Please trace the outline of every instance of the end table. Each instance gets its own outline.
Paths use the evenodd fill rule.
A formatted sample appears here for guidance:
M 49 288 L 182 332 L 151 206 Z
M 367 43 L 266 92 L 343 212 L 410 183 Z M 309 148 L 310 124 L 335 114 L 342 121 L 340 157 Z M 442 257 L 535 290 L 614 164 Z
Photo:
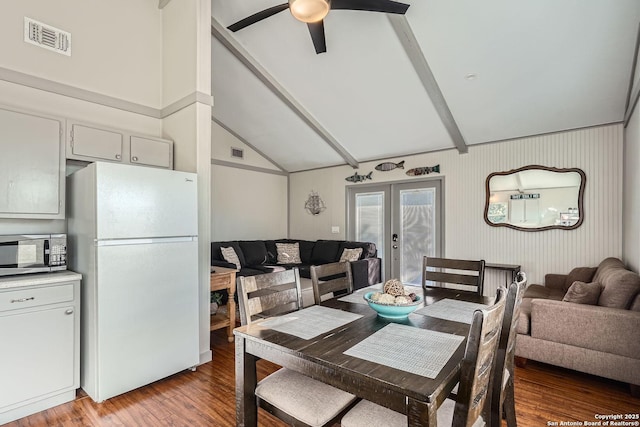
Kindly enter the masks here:
M 210 290 L 213 291 L 227 289 L 228 293 L 228 299 L 225 314 L 219 310 L 216 314 L 211 315 L 210 328 L 211 331 L 226 327 L 228 327 L 228 341 L 233 343 L 234 339 L 233 331 L 236 321 L 236 305 L 234 300 L 234 296 L 236 291 L 236 270 L 227 268 L 217 267 L 211 267 L 210 282 Z

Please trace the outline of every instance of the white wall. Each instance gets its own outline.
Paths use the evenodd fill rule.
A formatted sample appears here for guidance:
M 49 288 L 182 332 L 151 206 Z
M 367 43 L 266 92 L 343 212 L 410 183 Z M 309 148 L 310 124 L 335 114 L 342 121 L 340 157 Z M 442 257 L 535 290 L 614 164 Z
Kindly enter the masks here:
M 361 174 L 373 171 L 373 180 L 365 183 L 405 180 L 410 178 L 404 173 L 409 168 L 439 164 L 444 181 L 445 218 L 444 223 L 444 256 L 458 258 L 483 259 L 491 263 L 518 264 L 527 272 L 531 283 L 541 283 L 545 273 L 567 273 L 575 266 L 595 266 L 604 258 L 610 256 L 622 257 L 622 164 L 623 133 L 622 124 L 598 127 L 470 147 L 467 154 L 458 154 L 456 149 L 389 160 L 394 162 L 405 160 L 405 170 L 380 172 L 373 169 L 380 161 L 363 163 L 357 171 Z M 539 232 L 526 232 L 488 226 L 483 219 L 486 177 L 492 172 L 509 170 L 532 164 L 559 167 L 579 167 L 586 173 L 585 216 L 583 225 L 575 230 L 551 230 Z M 344 166 L 290 174 L 290 235 L 302 239 L 345 238 L 345 187 L 351 184 L 344 179 L 355 172 L 349 167 Z M 327 210 L 318 216 L 305 214 L 304 202 L 312 189 L 318 192 L 327 205 Z M 340 226 L 340 234 L 331 234 L 331 225 Z
M 212 220 L 211 241 L 233 240 L 274 239 L 287 237 L 287 176 L 278 175 L 249 170 L 217 165 L 212 165 Z
M 624 197 L 623 204 L 624 208 L 623 217 L 623 227 L 624 231 L 623 242 L 623 247 L 624 261 L 628 267 L 637 272 L 640 271 L 640 196 L 638 189 L 640 186 L 640 170 L 638 166 L 640 163 L 640 108 L 636 108 L 624 132 Z
M 212 167 L 211 180 L 212 198 L 211 241 L 232 240 L 274 239 L 287 237 L 288 221 L 288 177 L 274 165 L 212 120 L 211 124 L 212 142 Z M 244 159 L 231 158 L 230 153 L 232 147 L 244 150 Z

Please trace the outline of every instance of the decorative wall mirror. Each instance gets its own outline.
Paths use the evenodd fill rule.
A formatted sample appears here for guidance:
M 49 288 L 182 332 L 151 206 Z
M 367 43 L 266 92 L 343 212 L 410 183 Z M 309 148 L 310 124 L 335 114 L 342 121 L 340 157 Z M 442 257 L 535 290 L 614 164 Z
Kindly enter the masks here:
M 563 169 L 534 165 L 508 171 L 491 173 L 486 180 L 486 201 L 484 213 L 484 219 L 487 224 L 497 227 L 507 227 L 524 231 L 538 231 L 552 229 L 575 229 L 583 223 L 584 215 L 583 198 L 587 175 L 580 169 L 574 168 Z

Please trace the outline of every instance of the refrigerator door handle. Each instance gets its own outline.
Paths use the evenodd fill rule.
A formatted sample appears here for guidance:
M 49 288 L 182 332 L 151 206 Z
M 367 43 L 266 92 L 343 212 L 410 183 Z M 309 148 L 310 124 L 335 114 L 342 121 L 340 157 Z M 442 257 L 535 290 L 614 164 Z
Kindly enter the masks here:
M 174 243 L 198 241 L 198 236 L 179 236 L 181 237 L 147 238 L 121 239 L 105 240 L 95 240 L 95 246 L 112 246 L 129 245 L 144 244 L 167 243 Z

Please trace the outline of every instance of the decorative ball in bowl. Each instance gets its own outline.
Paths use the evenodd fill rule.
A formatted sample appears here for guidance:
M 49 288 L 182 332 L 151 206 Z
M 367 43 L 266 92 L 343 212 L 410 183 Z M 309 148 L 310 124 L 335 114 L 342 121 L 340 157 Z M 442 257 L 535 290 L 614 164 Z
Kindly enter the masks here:
M 388 294 L 382 294 L 379 292 L 368 292 L 363 297 L 367 302 L 371 308 L 375 310 L 380 317 L 391 319 L 403 319 L 416 309 L 422 305 L 422 298 L 419 296 L 415 296 L 415 300 L 413 301 L 407 296 L 405 301 L 396 303 L 395 299 L 399 297 L 393 297 Z M 385 295 L 386 295 L 392 298 L 385 297 Z

